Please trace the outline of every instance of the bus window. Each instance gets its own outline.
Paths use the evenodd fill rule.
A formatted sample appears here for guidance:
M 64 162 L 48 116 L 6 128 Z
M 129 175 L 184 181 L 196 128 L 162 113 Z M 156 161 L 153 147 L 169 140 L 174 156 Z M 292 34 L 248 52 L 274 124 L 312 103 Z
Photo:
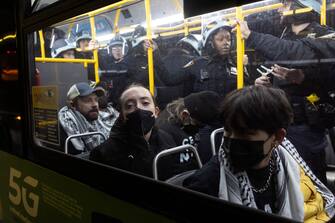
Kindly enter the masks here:
M 33 12 L 36 12 L 43 9 L 44 8 L 59 1 L 60 0 L 43 0 L 39 1 L 33 0 L 31 2 L 33 8 Z
M 177 144 L 174 138 L 167 148 L 176 147 L 180 144 L 190 144 L 200 151 L 200 129 L 205 128 L 207 123 L 196 121 L 191 116 L 194 100 L 186 112 L 187 100 L 195 94 L 205 91 L 214 91 L 213 101 L 196 98 L 196 102 L 202 101 L 209 107 L 199 109 L 208 115 L 210 109 L 219 107 L 220 101 L 213 104 L 215 99 L 223 99 L 236 89 L 249 85 L 260 85 L 282 89 L 289 97 L 289 102 L 293 108 L 294 120 L 285 133 L 289 139 L 320 181 L 315 180 L 320 187 L 327 183 L 324 153 L 327 145 L 326 136 L 327 130 L 334 127 L 335 114 L 334 64 L 334 20 L 329 20 L 334 14 L 333 2 L 322 3 L 313 1 L 287 0 L 266 0 L 231 8 L 221 8 L 206 14 L 185 18 L 182 1 L 168 1 L 152 0 L 149 6 L 147 1 L 136 0 L 116 3 L 31 32 L 29 40 L 33 40 L 35 63 L 31 63 L 30 69 L 34 142 L 38 146 L 58 150 L 67 154 L 98 162 L 115 158 L 95 149 L 108 139 L 113 126 L 115 132 L 125 127 L 127 131 L 141 118 L 140 132 L 134 131 L 146 149 L 152 130 L 160 111 L 171 112 L 165 108 L 177 110 L 183 105 L 182 121 L 177 123 L 178 129 L 189 135 Z M 246 204 L 276 214 L 275 200 L 268 204 L 262 204 L 263 193 L 269 189 L 275 191 L 273 176 L 275 172 L 273 162 L 280 165 L 278 153 L 268 153 L 271 161 L 264 184 L 256 188 L 250 184 L 247 171 L 243 172 L 243 188 L 236 188 L 242 193 L 245 188 L 249 194 L 238 197 L 239 202 L 249 200 L 253 203 Z M 135 152 L 126 155 L 127 166 L 139 166 L 143 169 L 120 168 L 151 177 L 151 159 L 144 168 L 134 157 Z M 215 152 L 224 158 L 231 155 L 225 144 L 218 146 L 205 162 L 209 162 Z M 133 98 L 126 100 L 133 92 L 143 94 L 140 98 L 150 109 L 135 109 L 139 106 Z M 179 164 L 187 162 L 196 152 L 179 155 Z M 134 138 L 126 137 L 122 139 L 123 149 L 133 149 L 128 142 Z M 211 130 L 206 129 L 206 141 L 209 148 Z M 231 172 L 232 182 L 238 182 L 239 175 Z M 217 183 L 211 195 L 218 197 L 219 193 Z M 307 177 L 316 178 L 308 170 Z M 331 196 L 325 188 L 324 197 Z M 222 128 L 222 122 L 217 123 L 217 129 Z M 220 168 L 217 157 L 215 167 Z M 303 171 L 310 169 L 302 165 Z M 122 94 L 126 88 L 129 94 Z M 216 176 L 216 184 L 221 176 Z M 184 98 L 183 104 L 179 98 Z
M 144 1 L 132 1 L 131 4 L 124 4 L 104 10 L 97 10 L 41 29 L 31 34 L 34 44 L 35 65 L 31 70 L 35 71 L 31 74 L 34 128 L 35 141 L 38 145 L 66 152 L 64 141 L 68 135 L 63 132 L 64 128 L 59 121 L 59 111 L 68 106 L 72 106 L 67 94 L 72 86 L 77 83 L 87 83 L 93 88 L 98 85 L 104 88 L 106 96 L 104 101 L 99 99 L 101 108 L 110 113 L 108 106 L 112 107 L 114 117 L 112 121 L 108 121 L 104 137 L 108 137 L 111 126 L 118 114 L 118 101 L 123 90 L 130 84 L 135 82 L 151 88 L 151 93 L 161 98 L 165 95 L 170 95 L 164 81 L 170 78 L 167 74 L 165 66 L 161 62 L 167 51 L 166 44 L 174 45 L 178 39 L 173 32 L 165 37 L 159 33 L 169 31 L 171 26 L 179 26 L 183 24 L 182 1 L 170 1 L 162 11 L 156 9 L 160 7 L 158 1 L 152 1 L 151 9 L 153 9 L 151 23 L 146 23 L 145 6 Z M 153 38 L 154 51 L 153 55 L 154 59 L 152 64 L 153 70 L 153 81 L 149 82 L 149 68 L 147 52 L 144 46 L 147 38 Z M 80 134 L 87 133 L 87 129 L 74 128 L 73 133 Z M 85 137 L 88 138 L 100 139 L 101 135 Z M 165 104 L 181 94 L 164 101 Z M 82 153 L 91 150 L 82 148 Z M 79 140 L 72 139 L 71 142 Z M 150 29 L 146 28 L 149 24 Z

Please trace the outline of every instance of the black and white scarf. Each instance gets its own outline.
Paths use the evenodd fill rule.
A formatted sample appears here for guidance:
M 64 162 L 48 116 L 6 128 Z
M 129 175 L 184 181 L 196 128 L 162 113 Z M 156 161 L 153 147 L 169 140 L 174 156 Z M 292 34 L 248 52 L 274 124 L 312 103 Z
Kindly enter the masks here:
M 300 167 L 304 171 L 307 176 L 312 180 L 318 192 L 320 193 L 324 200 L 325 206 L 325 210 L 330 218 L 334 216 L 335 212 L 335 197 L 330 191 L 312 172 L 305 162 L 300 156 L 292 143 L 285 138 L 281 144 L 277 148 L 273 150 L 271 159 L 273 159 L 275 166 L 273 176 L 276 177 L 276 193 L 278 208 L 278 215 L 279 215 L 303 222 L 304 218 L 304 198 L 300 188 Z M 223 148 L 223 138 L 222 141 L 219 152 L 220 170 L 220 179 L 219 198 L 238 204 L 254 208 L 257 208 L 254 196 L 249 179 L 245 171 L 236 173 L 234 173 L 233 168 L 230 163 L 226 153 Z
M 105 117 L 104 113 L 99 112 L 98 119 L 89 123 L 84 116 L 80 112 L 73 110 L 66 106 L 59 111 L 58 115 L 58 119 L 61 125 L 68 136 L 76 134 L 79 134 L 91 132 L 101 132 L 108 139 L 110 130 L 119 114 L 117 111 L 114 116 Z M 84 137 L 71 139 L 71 142 L 75 148 L 80 151 L 88 151 L 92 149 L 102 143 L 105 139 L 100 135 L 95 135 L 91 136 Z

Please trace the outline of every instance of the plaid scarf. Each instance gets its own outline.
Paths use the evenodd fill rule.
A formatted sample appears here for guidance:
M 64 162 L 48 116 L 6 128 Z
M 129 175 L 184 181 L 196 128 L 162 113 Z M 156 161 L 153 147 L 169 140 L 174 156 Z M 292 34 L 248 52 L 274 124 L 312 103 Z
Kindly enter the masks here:
M 118 113 L 116 113 L 112 116 L 110 116 L 107 121 L 104 113 L 99 112 L 98 119 L 90 122 L 79 112 L 71 109 L 66 106 L 59 111 L 58 116 L 59 121 L 64 130 L 68 136 L 76 134 L 79 134 L 91 132 L 101 132 L 107 138 L 109 137 L 109 133 L 111 128 L 115 121 L 118 116 Z M 89 151 L 103 142 L 104 138 L 100 135 L 93 135 L 84 137 L 71 139 L 71 142 L 75 148 L 80 151 Z
M 324 200 L 325 206 L 325 210 L 330 218 L 334 216 L 335 212 L 335 200 L 334 196 L 330 191 L 312 172 L 305 162 L 300 156 L 291 142 L 285 138 L 281 144 L 272 152 L 271 158 L 274 163 L 274 171 L 272 176 L 275 177 L 276 187 L 277 209 L 280 216 L 288 217 L 301 222 L 304 220 L 304 200 L 303 195 L 300 189 L 300 168 L 302 168 L 305 173 L 313 182 L 318 192 L 320 193 Z M 257 207 L 248 176 L 245 171 L 235 173 L 233 168 L 223 147 L 223 138 L 222 141 L 219 152 L 220 170 L 220 181 L 219 198 L 238 204 L 258 209 Z

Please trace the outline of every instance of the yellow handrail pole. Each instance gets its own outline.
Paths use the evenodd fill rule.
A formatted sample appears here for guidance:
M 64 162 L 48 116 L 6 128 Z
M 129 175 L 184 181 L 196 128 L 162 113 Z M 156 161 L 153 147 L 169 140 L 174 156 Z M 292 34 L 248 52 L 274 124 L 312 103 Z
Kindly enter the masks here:
M 277 3 L 275 4 L 264 6 L 259 7 L 245 10 L 243 12 L 243 16 L 247 16 L 247 15 L 261 12 L 271 10 L 277 9 L 282 7 L 284 5 L 281 3 Z
M 150 46 L 150 48 L 148 48 L 148 57 L 149 81 L 149 89 L 152 95 L 155 95 L 154 88 L 155 88 L 154 77 L 154 73 L 153 54 L 153 50 Z M 145 0 L 146 21 L 147 27 L 147 37 L 149 41 L 152 41 L 152 37 L 151 22 L 151 15 L 150 4 L 150 0 Z
M 322 0 L 321 10 L 320 23 L 322 25 L 326 25 L 326 15 L 327 11 L 326 13 L 327 8 L 327 4 L 326 0 Z
M 121 11 L 120 7 L 116 12 L 115 18 L 114 21 L 114 28 L 113 33 L 115 34 L 119 32 L 119 28 L 118 25 Z
M 73 22 L 71 23 L 70 24 L 67 31 L 67 35 L 70 33 L 73 27 L 74 23 Z
M 76 59 L 60 58 L 47 58 L 39 57 L 35 57 L 35 61 L 38 62 L 43 62 L 60 63 L 95 63 L 95 60 L 91 59 Z
M 94 65 L 95 77 L 95 82 L 98 83 L 100 81 L 99 76 L 99 72 L 98 74 L 99 69 L 98 56 L 98 51 L 99 50 L 95 49 L 93 51 L 93 60 L 95 61 Z M 96 37 L 95 21 L 94 16 L 90 15 L 90 24 L 91 28 L 92 40 L 95 41 Z
M 238 89 L 242 88 L 244 83 L 243 72 L 244 71 L 243 66 L 244 47 L 244 43 L 243 41 L 241 32 L 240 25 L 237 25 L 236 39 L 237 41 L 237 89 Z M 236 10 L 236 18 L 240 20 L 241 21 L 243 21 L 242 8 L 243 7 L 237 7 Z
M 308 7 L 306 8 L 302 8 L 300 9 L 287 11 L 283 12 L 283 14 L 284 16 L 296 14 L 300 14 L 309 12 L 313 10 L 312 8 Z
M 41 30 L 38 31 L 39 35 L 40 43 L 41 53 L 41 57 L 44 58 L 45 58 L 45 43 L 43 33 L 43 31 Z
M 187 23 L 187 19 L 184 19 L 184 36 L 188 36 L 189 34 L 189 28 Z

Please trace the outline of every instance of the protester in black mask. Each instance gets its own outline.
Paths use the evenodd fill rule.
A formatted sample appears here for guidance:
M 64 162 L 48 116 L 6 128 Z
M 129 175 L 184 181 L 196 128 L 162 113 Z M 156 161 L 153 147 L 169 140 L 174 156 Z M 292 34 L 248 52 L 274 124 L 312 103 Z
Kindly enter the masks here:
M 201 91 L 203 92 L 193 93 L 183 98 L 180 98 L 168 104 L 165 110 L 161 112 L 157 120 L 157 126 L 172 135 L 177 145 L 191 144 L 197 148 L 201 159 L 204 163 L 209 160 L 212 155 L 210 144 L 209 142 L 210 138 L 210 134 L 214 129 L 220 127 L 217 125 L 219 113 L 220 96 L 216 92 L 210 91 Z M 179 153 L 180 157 L 179 158 L 181 165 L 189 164 L 190 168 L 195 165 L 194 160 L 194 155 L 191 151 Z M 201 143 L 202 138 L 208 138 L 208 143 L 202 144 Z M 207 126 L 207 131 L 201 131 L 207 134 L 200 134 L 199 131 L 205 127 Z
M 159 111 L 149 90 L 140 85 L 133 84 L 126 89 L 121 95 L 120 99 L 121 113 L 111 131 L 109 139 L 91 152 L 90 157 L 91 160 L 99 162 L 119 168 L 147 176 L 152 177 L 152 164 L 154 156 L 162 150 L 177 146 L 170 135 L 163 131 L 154 127 L 155 121 Z M 159 166 L 161 179 L 166 179 L 174 175 L 170 172 L 170 168 L 164 168 Z
M 252 86 L 230 92 L 224 100 L 221 115 L 224 125 L 225 131 L 222 143 L 218 155 L 214 157 L 201 169 L 184 181 L 185 187 L 209 194 L 234 203 L 276 214 L 302 222 L 326 222 L 334 215 L 335 197 L 330 191 L 313 173 L 305 162 L 300 156 L 291 142 L 285 138 L 287 128 L 291 122 L 293 117 L 292 109 L 283 91 L 279 89 L 269 88 L 262 86 Z

